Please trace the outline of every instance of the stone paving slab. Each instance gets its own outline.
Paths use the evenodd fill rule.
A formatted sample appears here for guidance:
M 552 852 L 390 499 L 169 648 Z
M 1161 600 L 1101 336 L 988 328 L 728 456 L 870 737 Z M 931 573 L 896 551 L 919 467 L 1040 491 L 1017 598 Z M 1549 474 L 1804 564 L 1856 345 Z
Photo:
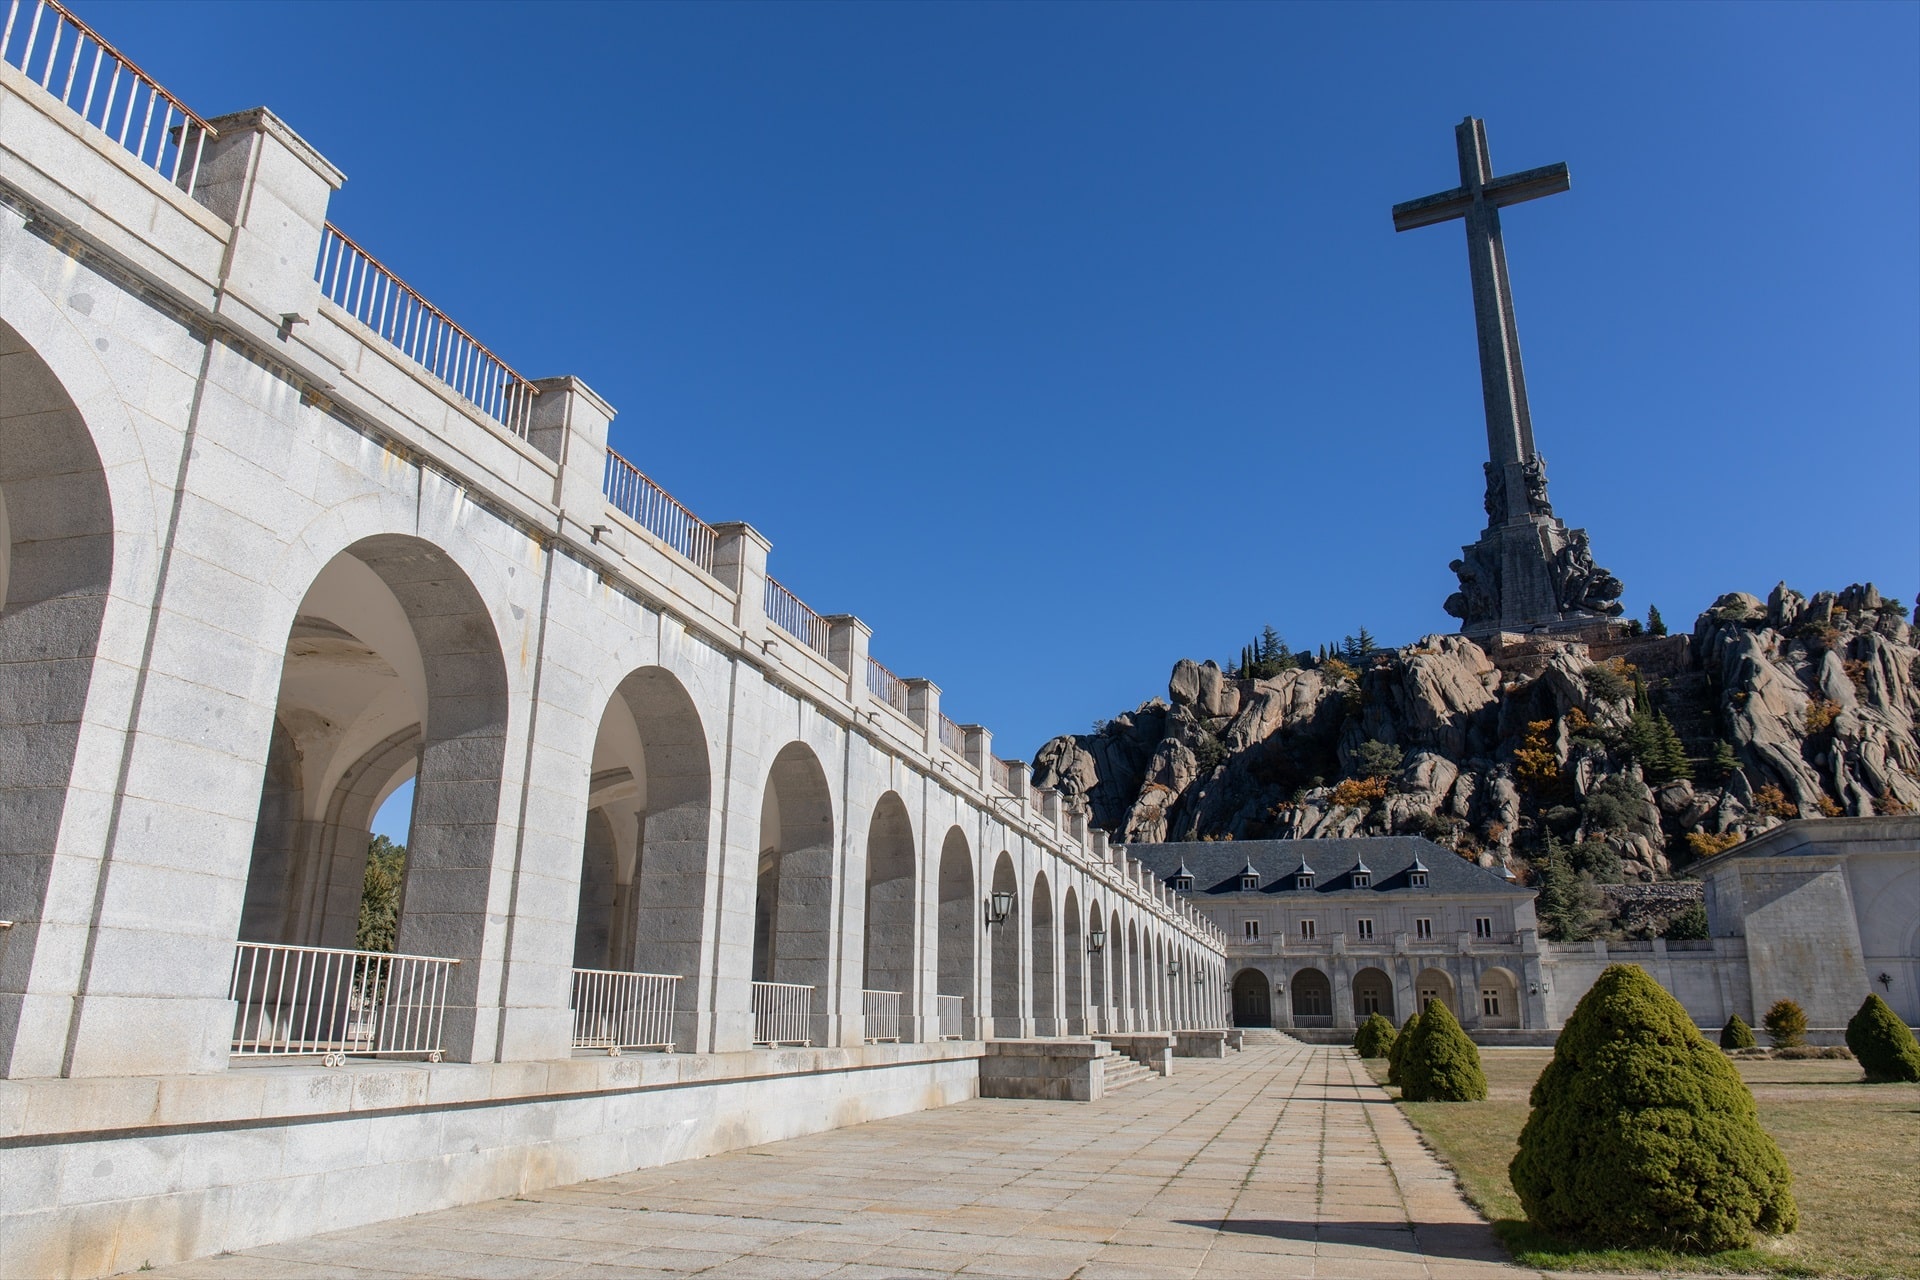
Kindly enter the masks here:
M 369 1280 L 400 1276 L 453 1280 L 586 1280 L 700 1275 L 748 1280 L 907 1280 L 914 1277 L 997 1277 L 1009 1280 L 1337 1280 L 1506 1280 L 1535 1273 L 1518 1270 L 1408 1123 L 1347 1050 L 1290 1044 L 1253 1046 L 1225 1060 L 1181 1060 L 1173 1077 L 1154 1078 L 1094 1103 L 981 1100 L 684 1163 L 157 1269 L 151 1275 L 182 1280 Z

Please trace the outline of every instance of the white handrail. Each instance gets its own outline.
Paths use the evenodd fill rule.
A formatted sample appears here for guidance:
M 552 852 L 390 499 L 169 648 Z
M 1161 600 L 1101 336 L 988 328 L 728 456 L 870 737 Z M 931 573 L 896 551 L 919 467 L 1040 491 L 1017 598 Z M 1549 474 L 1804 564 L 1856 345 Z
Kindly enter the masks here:
M 572 985 L 573 1049 L 599 1049 L 618 1057 L 624 1049 L 658 1049 L 670 1052 L 674 1049 L 674 1016 L 680 976 L 621 971 L 574 968 Z
M 532 402 L 538 391 L 491 351 L 331 223 L 324 228 L 316 279 L 325 298 L 518 437 L 529 438 Z
M 754 1017 L 754 1044 L 759 1045 L 810 1045 L 813 1040 L 812 1006 L 814 987 L 807 985 L 759 982 L 752 983 L 752 1006 Z
M 321 1055 L 328 1065 L 343 1065 L 346 1056 L 424 1055 L 429 1062 L 440 1062 L 451 972 L 458 959 L 303 946 L 243 942 L 237 945 L 229 996 L 237 1005 L 231 1052 L 235 1057 Z
M 964 1038 L 964 996 L 940 994 L 936 998 L 936 1002 L 939 1037 L 943 1040 L 958 1040 Z
M 770 576 L 765 579 L 764 609 L 771 622 L 823 656 L 828 654 L 828 623 L 792 592 Z
M 219 134 L 57 0 L 33 0 L 31 17 L 17 51 L 13 43 L 24 0 L 10 0 L 4 30 L 0 32 L 0 58 L 16 67 L 48 93 L 191 197 L 194 191 L 206 140 Z
M 603 493 L 614 506 L 689 561 L 710 574 L 713 570 L 717 533 L 625 458 L 609 447 L 603 477 Z
M 869 1043 L 887 1041 L 898 1042 L 905 1041 L 903 1009 L 904 995 L 900 991 L 863 990 L 864 1039 Z

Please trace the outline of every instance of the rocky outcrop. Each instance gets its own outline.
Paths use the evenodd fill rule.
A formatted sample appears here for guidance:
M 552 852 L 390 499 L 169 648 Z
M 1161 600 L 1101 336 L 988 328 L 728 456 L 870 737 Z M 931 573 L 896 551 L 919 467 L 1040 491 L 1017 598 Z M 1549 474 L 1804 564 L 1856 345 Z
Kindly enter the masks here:
M 1487 865 L 1505 864 L 1520 873 L 1548 847 L 1577 849 L 1598 877 L 1653 882 L 1693 858 L 1791 817 L 1920 811 L 1920 650 L 1903 612 L 1868 585 L 1804 596 L 1780 584 L 1766 597 L 1729 592 L 1702 613 L 1690 635 L 1632 638 L 1619 631 L 1572 641 L 1533 637 L 1486 649 L 1458 635 L 1438 635 L 1348 661 L 1309 661 L 1263 678 L 1242 678 L 1212 662 L 1177 662 L 1164 699 L 1154 698 L 1087 734 L 1054 738 L 1036 756 L 1035 782 L 1061 791 L 1114 838 L 1129 841 L 1424 833 Z

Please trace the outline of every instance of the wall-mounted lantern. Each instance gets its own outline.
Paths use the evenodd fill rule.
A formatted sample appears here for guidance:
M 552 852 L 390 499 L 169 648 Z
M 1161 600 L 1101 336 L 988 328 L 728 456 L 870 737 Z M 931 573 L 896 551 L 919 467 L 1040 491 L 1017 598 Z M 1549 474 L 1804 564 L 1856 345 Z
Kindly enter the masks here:
M 1180 963 L 1178 959 L 1172 959 L 1168 961 L 1167 971 L 1168 977 L 1178 977 L 1180 972 Z
M 1095 926 L 1088 933 L 1089 953 L 1100 953 L 1103 949 L 1106 936 L 1105 931 Z
M 995 890 L 987 901 L 987 922 L 989 926 L 1005 923 L 1013 908 L 1015 896 L 1012 890 Z

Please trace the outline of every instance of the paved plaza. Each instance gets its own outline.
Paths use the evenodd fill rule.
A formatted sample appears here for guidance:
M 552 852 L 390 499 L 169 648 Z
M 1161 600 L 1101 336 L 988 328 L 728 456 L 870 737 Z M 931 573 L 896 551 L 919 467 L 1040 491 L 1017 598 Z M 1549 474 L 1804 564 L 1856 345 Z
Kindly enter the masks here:
M 704 1159 L 160 1269 L 152 1274 L 174 1278 L 481 1277 L 509 1280 L 686 1275 L 794 1280 L 952 1276 L 1059 1278 L 1188 1277 L 1491 1277 L 1520 1275 L 1401 1115 L 1348 1051 L 1287 1044 L 1251 1046 L 1223 1061 L 1179 1060 L 1175 1076 L 1140 1083 L 1095 1103 L 1037 1103 L 985 1099 Z

